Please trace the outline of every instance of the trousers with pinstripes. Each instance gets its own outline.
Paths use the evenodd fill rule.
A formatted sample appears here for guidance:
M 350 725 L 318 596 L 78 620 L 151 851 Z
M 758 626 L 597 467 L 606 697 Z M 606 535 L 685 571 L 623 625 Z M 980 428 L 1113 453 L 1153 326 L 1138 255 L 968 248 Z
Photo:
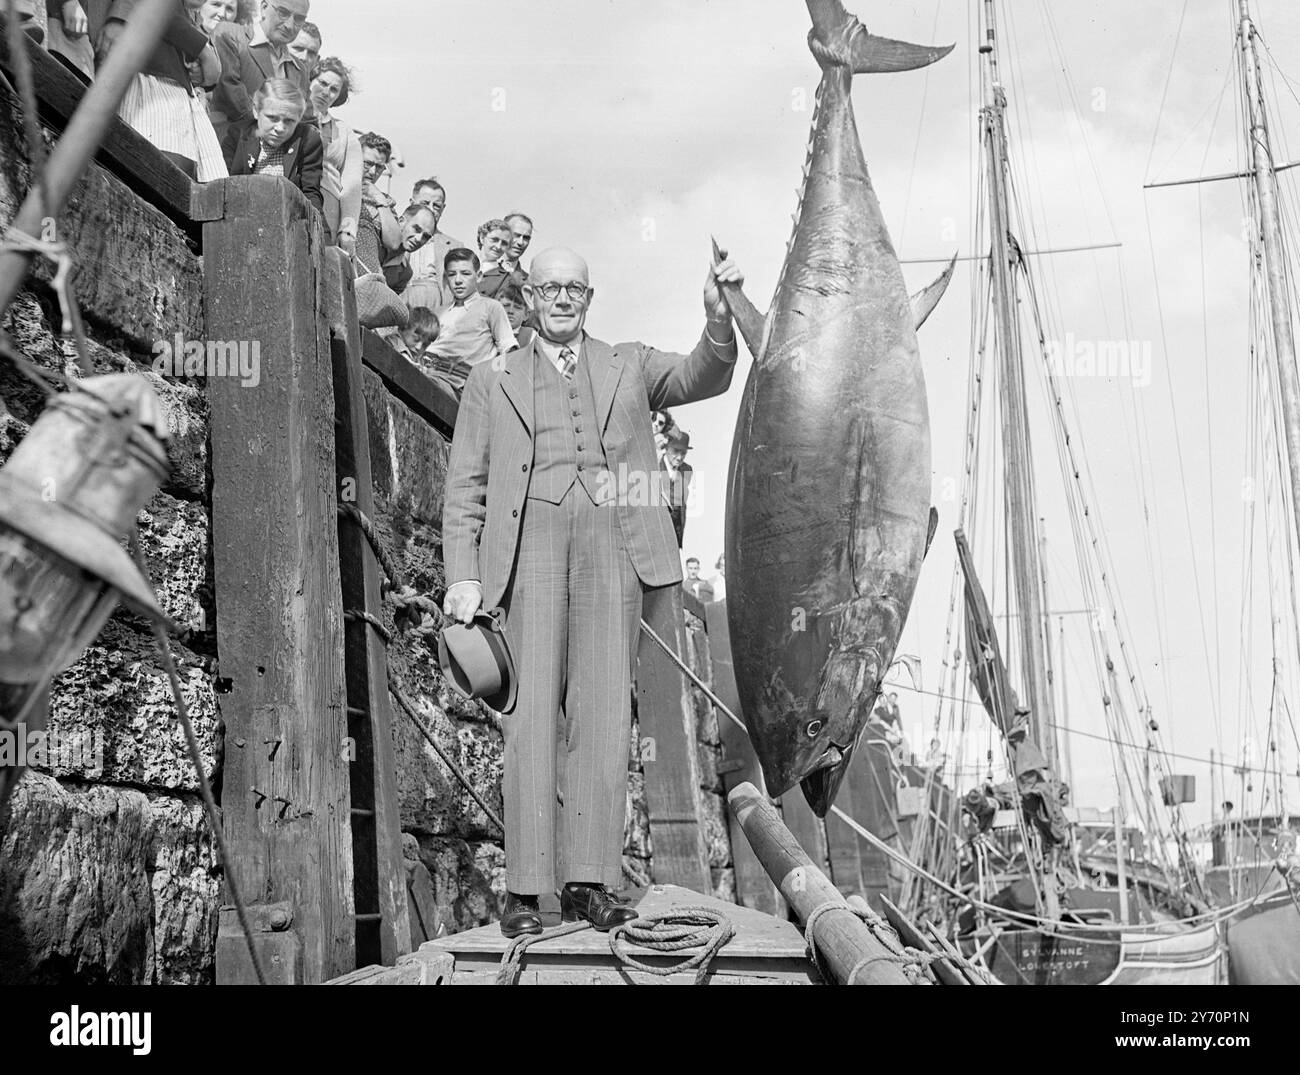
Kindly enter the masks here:
M 522 895 L 555 892 L 563 883 L 583 881 L 618 887 L 621 875 L 630 733 L 632 668 L 642 604 L 642 586 L 625 547 L 616 508 L 596 505 L 577 481 L 557 504 L 530 498 L 525 501 L 514 574 L 504 600 L 505 626 L 518 680 L 516 709 L 503 718 L 505 745 L 504 798 L 508 889 Z

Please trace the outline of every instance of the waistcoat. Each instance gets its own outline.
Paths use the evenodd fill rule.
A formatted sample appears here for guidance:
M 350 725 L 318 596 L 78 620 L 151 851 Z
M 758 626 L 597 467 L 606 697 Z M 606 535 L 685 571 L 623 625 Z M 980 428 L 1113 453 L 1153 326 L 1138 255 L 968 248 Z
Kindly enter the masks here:
M 601 478 L 606 462 L 596 418 L 597 408 L 588 366 L 581 352 L 571 381 L 565 380 L 539 348 L 534 349 L 534 460 L 528 496 L 558 505 L 575 481 L 579 482 L 593 502 L 599 504 L 612 493 L 607 480 Z

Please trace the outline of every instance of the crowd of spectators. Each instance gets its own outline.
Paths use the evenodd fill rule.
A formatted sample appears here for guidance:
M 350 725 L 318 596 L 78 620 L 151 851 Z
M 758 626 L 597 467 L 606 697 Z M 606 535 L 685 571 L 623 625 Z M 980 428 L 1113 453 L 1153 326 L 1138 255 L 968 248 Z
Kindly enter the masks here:
M 522 260 L 533 236 L 532 218 L 515 210 L 480 225 L 473 246 L 439 230 L 448 194 L 435 176 L 416 180 L 408 201 L 400 204 L 388 190 L 397 161 L 390 139 L 377 132 L 356 131 L 337 114 L 358 90 L 352 68 L 339 56 L 324 54 L 325 32 L 308 19 L 311 0 L 175 0 L 175 11 L 158 47 L 129 87 L 119 116 L 197 183 L 237 175 L 278 175 L 297 188 L 321 214 L 326 240 L 348 254 L 358 275 L 358 300 L 369 328 L 386 329 L 394 346 L 428 374 L 459 395 L 471 366 L 507 352 L 532 338 L 522 288 L 528 277 Z M 15 10 L 26 31 L 86 82 L 111 51 L 139 0 L 43 0 L 45 23 L 42 27 L 35 0 L 18 0 Z
M 353 69 L 337 55 L 324 54 L 325 33 L 308 19 L 311 0 L 175 0 L 175 12 L 160 44 L 129 88 L 119 110 L 121 117 L 195 182 L 242 175 L 275 175 L 294 185 L 320 213 L 327 242 L 345 252 L 355 267 L 363 323 L 384 332 L 397 352 L 459 396 L 471 367 L 529 343 L 535 334 L 523 292 L 528 277 L 523 260 L 534 236 L 531 216 L 516 210 L 486 221 L 477 228 L 474 247 L 440 230 L 448 193 L 436 176 L 416 180 L 404 206 L 388 192 L 398 160 L 390 140 L 378 132 L 355 130 L 337 114 L 358 91 Z M 110 52 L 140 0 L 43 0 L 46 19 L 42 29 L 34 0 L 17 0 L 15 11 L 27 31 L 85 82 Z M 691 439 L 666 410 L 652 415 L 662 491 L 681 547 L 694 473 L 686 458 Z

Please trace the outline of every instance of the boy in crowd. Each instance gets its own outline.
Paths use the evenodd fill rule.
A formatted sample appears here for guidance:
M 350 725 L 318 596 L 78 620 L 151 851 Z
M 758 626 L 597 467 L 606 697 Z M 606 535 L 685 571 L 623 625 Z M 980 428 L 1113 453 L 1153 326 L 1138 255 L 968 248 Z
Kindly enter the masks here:
M 425 351 L 439 337 L 440 325 L 437 315 L 427 307 L 418 306 L 411 309 L 407 326 L 391 337 L 389 342 L 397 352 L 423 370 L 425 366 Z
M 444 263 L 444 283 L 453 303 L 440 313 L 441 328 L 439 337 L 426 353 L 431 361 L 430 374 L 449 385 L 458 395 L 463 388 L 471 366 L 516 349 L 517 341 L 505 310 L 499 301 L 482 296 L 478 291 L 480 262 L 477 254 L 465 247 L 449 251 Z
M 227 136 L 227 158 L 232 176 L 258 174 L 281 176 L 297 186 L 318 212 L 323 212 L 323 202 L 320 186 L 323 164 L 323 144 L 316 128 L 302 122 L 307 106 L 306 99 L 296 82 L 285 79 L 270 79 L 255 93 L 253 101 L 255 112 L 253 122 L 231 127 Z

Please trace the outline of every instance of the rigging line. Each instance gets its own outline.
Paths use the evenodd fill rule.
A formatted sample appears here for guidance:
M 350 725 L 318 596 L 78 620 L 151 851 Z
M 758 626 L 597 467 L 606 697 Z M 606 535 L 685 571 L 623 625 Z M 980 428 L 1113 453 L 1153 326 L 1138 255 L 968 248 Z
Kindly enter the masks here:
M 1161 337 L 1161 348 L 1167 372 L 1165 379 L 1166 393 L 1173 422 L 1173 430 L 1183 503 L 1183 516 L 1186 527 L 1192 563 L 1192 577 L 1197 606 L 1202 645 L 1207 666 L 1207 678 L 1216 700 L 1220 695 L 1209 667 L 1209 648 L 1205 622 L 1205 606 L 1200 583 L 1200 573 L 1195 552 L 1196 544 L 1192 526 L 1190 507 L 1191 498 L 1187 483 L 1182 440 L 1175 397 L 1162 294 L 1155 258 L 1155 248 L 1149 206 L 1144 198 L 1143 205 L 1149 248 L 1151 255 L 1158 324 Z M 1216 703 L 1210 707 L 1214 727 L 1219 728 L 1222 719 Z
M 1049 4 L 1040 1 L 1039 12 L 1047 33 L 1049 49 L 1055 48 L 1063 78 L 1056 80 L 1057 100 L 1062 102 L 1062 112 L 1066 111 L 1060 85 L 1063 81 L 1069 98 L 1071 114 L 1082 143 L 1096 182 L 1096 188 L 1112 237 L 1116 234 L 1104 188 L 1101 183 L 1091 143 L 1081 117 L 1081 111 L 1057 28 Z M 1102 277 L 1100 260 L 1095 254 L 1091 259 L 1106 335 L 1111 337 L 1110 312 Z M 1081 207 L 1086 203 L 1079 169 L 1072 168 Z M 1091 232 L 1090 222 L 1087 230 Z
M 904 206 L 898 244 L 899 249 L 903 247 L 910 207 L 910 201 L 922 137 L 929 84 L 933 65 L 927 65 L 925 69 L 915 142 L 905 191 Z M 929 40 L 936 40 L 940 14 L 943 0 L 936 0 L 934 18 Z
M 1218 574 L 1217 534 L 1218 522 L 1215 500 L 1214 461 L 1216 457 L 1214 449 L 1213 424 L 1211 417 L 1211 391 L 1209 371 L 1209 350 L 1208 319 L 1202 316 L 1202 368 L 1205 393 L 1205 423 L 1206 445 L 1205 460 L 1209 513 L 1212 601 L 1217 608 L 1220 592 Z M 1202 310 L 1207 310 L 1203 206 L 1203 188 L 1197 187 L 1197 195 L 1201 304 Z M 1214 634 L 1216 668 L 1222 668 L 1221 627 L 1216 619 Z M 1216 687 L 1219 693 L 1216 698 L 1217 707 L 1221 710 L 1223 705 L 1222 678 L 1218 677 Z
M 1112 614 L 1121 652 L 1130 681 L 1141 696 L 1138 701 L 1142 710 L 1150 710 L 1149 701 L 1140 680 L 1140 674 L 1130 659 L 1126 640 L 1127 628 L 1120 623 L 1120 616 L 1127 617 L 1116 593 L 1111 589 L 1109 578 L 1114 570 L 1113 561 L 1105 544 L 1104 527 L 1100 527 L 1100 539 L 1089 514 L 1089 499 L 1083 487 L 1083 479 L 1073 451 L 1071 436 L 1061 404 L 1060 381 L 1048 362 L 1041 365 L 1047 392 L 1056 405 L 1056 421 L 1053 425 L 1059 465 L 1063 472 L 1067 490 L 1067 504 L 1074 532 L 1081 580 L 1087 591 L 1089 607 L 1096 607 L 1095 583 L 1091 579 L 1088 563 L 1082 552 L 1085 541 L 1079 513 L 1087 520 L 1088 539 L 1098 558 L 1097 566 Z M 1041 325 L 1041 312 L 1032 278 L 1026 277 L 1035 322 Z
M 836 805 L 829 809 L 862 838 L 904 868 L 916 872 L 932 885 L 959 901 L 1000 917 L 1007 918 L 1044 933 L 1077 942 L 1110 945 L 1156 943 L 1169 938 L 1170 934 L 1167 922 L 1134 925 L 1079 923 L 1068 924 L 991 904 L 962 892 L 917 864 L 876 836 Z M 1207 925 L 1228 919 L 1265 898 L 1260 895 L 1231 905 L 1179 919 L 1178 924 L 1186 926 Z M 1111 941 L 1088 935 L 1095 933 L 1120 934 Z
M 1184 0 L 1180 14 L 1169 64 L 1153 130 L 1144 173 L 1149 176 L 1151 162 L 1171 81 L 1188 5 L 1188 0 Z
M 1077 728 L 1058 723 L 1052 723 L 1052 727 L 1072 735 L 1109 743 L 1114 742 L 1121 746 L 1139 751 L 1146 751 L 1146 745 L 1126 740 L 1116 740 L 1112 736 L 1093 733 Z M 902 683 L 890 685 L 897 689 L 952 701 L 962 705 L 982 710 L 984 704 L 976 699 L 948 694 L 919 688 Z M 1162 752 L 1172 758 L 1199 763 L 1205 765 L 1222 764 L 1222 758 L 1215 762 L 1208 758 L 1170 750 Z M 968 766 L 964 764 L 958 767 L 963 771 L 982 771 L 983 765 Z M 1249 772 L 1268 773 L 1269 769 L 1265 767 L 1246 767 Z M 1291 779 L 1296 774 L 1288 774 L 1287 778 Z

